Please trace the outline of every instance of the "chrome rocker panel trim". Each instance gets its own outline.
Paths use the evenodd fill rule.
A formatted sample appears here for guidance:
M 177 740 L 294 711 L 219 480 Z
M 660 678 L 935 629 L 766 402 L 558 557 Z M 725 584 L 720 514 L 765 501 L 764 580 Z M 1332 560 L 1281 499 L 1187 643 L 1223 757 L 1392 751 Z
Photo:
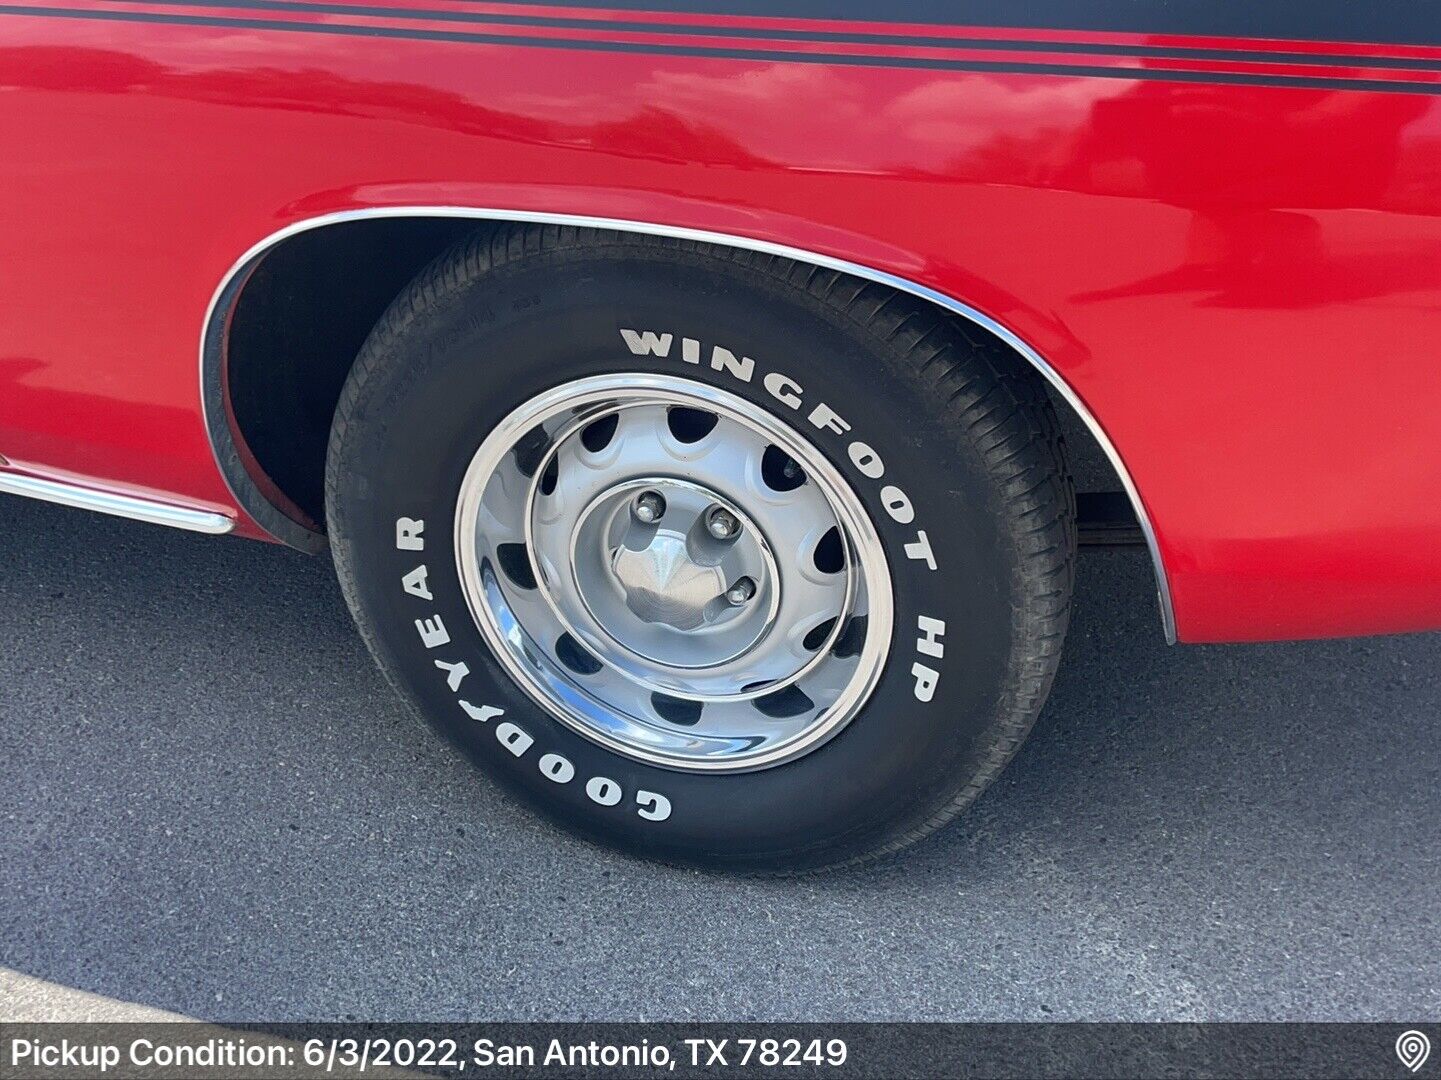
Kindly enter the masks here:
M 1138 489 L 1113 442 L 1079 396 L 1042 355 L 1006 327 L 972 307 L 917 282 L 842 259 L 786 245 L 736 235 L 629 220 L 545 212 L 454 206 L 393 206 L 340 211 L 297 221 L 263 238 L 237 260 L 218 285 L 207 308 L 199 346 L 201 404 L 213 452 L 222 475 L 239 505 L 248 510 L 264 497 L 257 491 L 241 492 L 225 464 L 227 447 L 217 443 L 217 431 L 228 441 L 228 429 L 213 422 L 225 390 L 219 383 L 224 328 L 244 277 L 271 248 L 300 233 L 341 223 L 380 218 L 451 218 L 548 224 L 656 235 L 754 251 L 841 272 L 909 293 L 969 320 L 1005 342 L 1038 371 L 1076 412 L 1102 449 L 1121 481 L 1143 533 L 1153 566 L 1164 633 L 1168 644 L 1177 640 L 1171 595 L 1156 533 Z M 313 551 L 314 543 L 290 535 L 304 530 L 286 518 L 281 541 Z M 258 522 L 266 529 L 275 513 Z
M 0 472 L 0 492 L 17 495 L 70 507 L 212 535 L 224 535 L 234 530 L 234 520 L 223 515 L 74 484 L 14 473 Z

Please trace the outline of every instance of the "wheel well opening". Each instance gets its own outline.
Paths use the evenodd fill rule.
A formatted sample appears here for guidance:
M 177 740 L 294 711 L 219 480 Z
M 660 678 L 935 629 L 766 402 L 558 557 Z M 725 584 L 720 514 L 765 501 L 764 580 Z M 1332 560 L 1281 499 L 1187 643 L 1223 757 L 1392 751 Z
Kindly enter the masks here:
M 323 544 L 325 455 L 333 413 L 350 368 L 371 329 L 398 294 L 431 261 L 459 239 L 487 224 L 471 218 L 413 216 L 382 217 L 340 222 L 299 232 L 264 252 L 243 276 L 225 334 L 222 399 L 232 421 L 230 429 L 241 449 L 231 464 L 248 475 L 228 477 L 232 484 L 248 482 L 255 487 L 242 501 L 253 514 L 258 506 L 269 513 L 257 520 L 280 538 L 296 546 L 315 547 Z M 1087 518 L 1104 518 L 1100 542 L 1141 542 L 1122 481 L 1083 417 L 1038 372 L 1058 415 L 1078 495 L 1083 540 L 1088 537 Z
M 347 222 L 298 233 L 266 252 L 246 277 L 229 322 L 225 353 L 225 396 L 235 429 L 248 453 L 240 458 L 282 512 L 308 531 L 324 532 L 324 467 L 330 424 L 345 380 L 364 340 L 389 305 L 425 265 L 477 225 L 472 221 L 436 218 L 385 218 Z

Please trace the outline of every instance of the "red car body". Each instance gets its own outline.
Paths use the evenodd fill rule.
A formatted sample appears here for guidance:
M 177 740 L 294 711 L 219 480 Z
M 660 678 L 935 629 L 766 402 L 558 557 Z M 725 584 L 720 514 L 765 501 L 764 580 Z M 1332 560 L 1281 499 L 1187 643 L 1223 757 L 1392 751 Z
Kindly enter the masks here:
M 1107 4 L 999 5 L 832 5 L 847 18 L 810 18 L 789 5 L 687 4 L 677 11 L 423 0 L 353 3 L 55 0 L 43 6 L 0 0 L 0 448 L 6 476 L 137 500 L 264 537 L 217 463 L 205 412 L 201 349 L 223 348 L 227 308 L 255 257 L 289 234 L 369 214 L 440 214 L 606 222 L 649 231 L 689 231 L 863 271 L 990 322 L 1054 380 L 1112 454 L 1150 538 L 1166 615 L 1182 641 L 1252 640 L 1441 628 L 1441 20 L 1421 6 L 1367 14 L 1368 5 L 1193 5 L 1113 16 Z

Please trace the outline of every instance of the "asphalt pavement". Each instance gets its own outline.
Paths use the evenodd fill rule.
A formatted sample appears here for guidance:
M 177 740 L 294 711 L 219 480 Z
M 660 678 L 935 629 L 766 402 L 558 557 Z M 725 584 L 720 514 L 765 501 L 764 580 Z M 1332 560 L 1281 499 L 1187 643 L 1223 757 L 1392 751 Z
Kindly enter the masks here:
M 820 1020 L 1438 1019 L 1441 1002 L 1441 635 L 1241 647 L 1167 647 L 1160 636 L 1144 554 L 1085 554 L 1066 659 L 1050 702 L 1019 759 L 963 820 L 902 858 L 877 867 L 795 880 L 742 880 L 652 865 L 592 847 L 541 823 L 398 707 L 352 627 L 327 562 L 258 543 L 195 536 L 4 497 L 0 513 L 0 1019 L 176 1014 L 224 1022 L 349 1019 Z

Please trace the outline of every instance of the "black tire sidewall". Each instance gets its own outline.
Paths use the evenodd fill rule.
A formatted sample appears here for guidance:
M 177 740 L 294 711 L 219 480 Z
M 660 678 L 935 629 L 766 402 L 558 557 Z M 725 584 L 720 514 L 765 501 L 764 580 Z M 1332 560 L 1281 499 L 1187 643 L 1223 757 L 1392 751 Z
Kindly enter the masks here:
M 946 387 L 915 367 L 903 350 L 796 285 L 729 262 L 687 253 L 642 257 L 620 246 L 615 249 L 540 254 L 435 288 L 369 342 L 357 367 L 348 409 L 332 444 L 329 524 L 350 601 L 382 666 L 424 716 L 494 775 L 552 816 L 596 838 L 673 860 L 800 867 L 874 847 L 920 824 L 951 800 L 976 772 L 991 745 L 1012 667 L 1017 556 L 1000 521 L 994 480 L 946 407 Z M 540 392 L 590 375 L 651 371 L 717 386 L 789 424 L 817 447 L 851 484 L 877 528 L 894 582 L 895 620 L 885 671 L 865 707 L 836 737 L 792 763 L 738 775 L 690 773 L 649 765 L 604 748 L 552 717 L 507 677 L 474 624 L 457 573 L 454 545 L 456 503 L 462 478 L 480 442 L 503 417 Z M 621 329 L 673 335 L 668 358 L 634 355 Z M 750 383 L 707 363 L 714 345 L 756 362 Z M 773 371 L 800 385 L 801 408 L 791 410 L 761 384 Z M 857 441 L 875 449 L 885 466 L 879 480 L 862 474 L 848 450 Z M 574 779 L 562 785 L 544 777 L 538 763 L 544 755 L 559 755 L 574 766 Z M 423 551 L 397 548 L 397 521 L 424 521 Z M 923 618 L 943 622 L 942 656 L 918 649 Z M 844 434 L 816 427 L 808 417 L 822 403 L 851 425 Z M 915 513 L 903 524 L 882 500 L 888 486 L 903 491 Z M 495 735 L 502 721 L 521 729 L 529 743 L 518 757 Z M 600 805 L 586 788 L 594 777 L 612 782 L 622 794 L 614 805 Z M 404 590 L 401 578 L 424 564 L 430 600 Z M 669 802 L 669 816 L 658 821 L 641 816 L 655 793 Z M 682 338 L 700 342 L 700 364 L 680 360 Z M 427 648 L 422 629 L 443 623 L 448 641 Z M 438 661 L 469 669 L 454 691 Z M 912 554 L 923 530 L 936 568 Z M 478 723 L 458 702 L 502 713 Z M 937 674 L 930 700 L 920 700 L 928 677 L 916 664 Z

